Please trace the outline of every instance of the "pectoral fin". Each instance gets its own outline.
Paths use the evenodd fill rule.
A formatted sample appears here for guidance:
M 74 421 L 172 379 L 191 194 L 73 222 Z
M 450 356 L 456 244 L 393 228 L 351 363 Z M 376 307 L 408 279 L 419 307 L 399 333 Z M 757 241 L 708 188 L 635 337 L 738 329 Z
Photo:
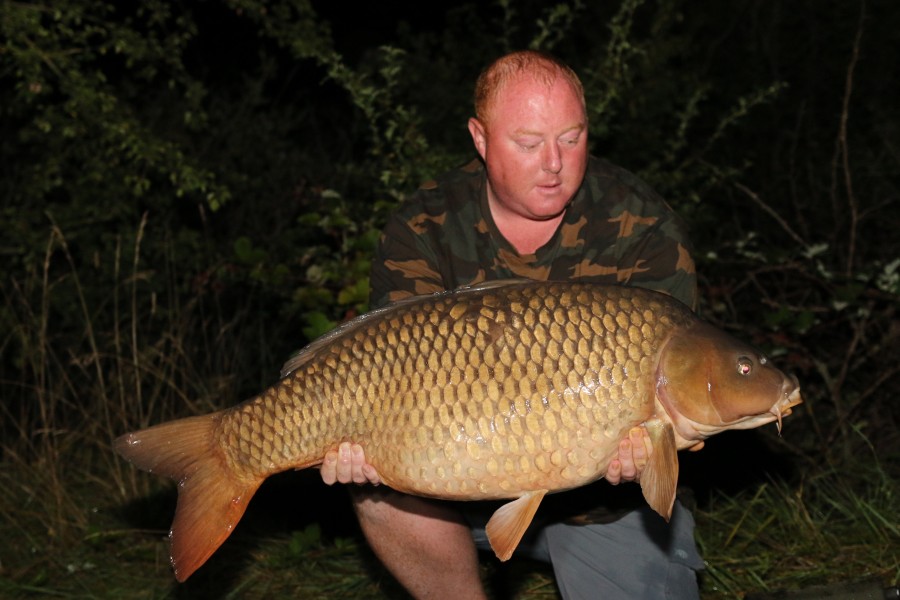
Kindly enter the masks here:
M 531 522 L 547 490 L 537 490 L 526 494 L 517 499 L 502 506 L 492 515 L 486 526 L 486 532 L 490 543 L 497 557 L 502 561 L 509 560 Z
M 645 499 L 651 507 L 668 521 L 671 517 L 676 494 L 679 467 L 678 463 L 676 442 L 672 425 L 658 420 L 653 420 L 645 424 L 652 444 L 652 452 L 648 462 L 640 476 L 640 482 Z

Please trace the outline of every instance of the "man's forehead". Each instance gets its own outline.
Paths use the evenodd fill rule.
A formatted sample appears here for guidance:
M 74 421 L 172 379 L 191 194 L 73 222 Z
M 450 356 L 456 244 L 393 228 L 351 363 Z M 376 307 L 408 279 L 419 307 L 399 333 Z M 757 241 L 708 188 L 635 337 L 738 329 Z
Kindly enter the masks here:
M 545 79 L 529 77 L 525 74 L 514 81 L 510 80 L 497 90 L 491 101 L 486 108 L 486 125 L 502 112 L 505 120 L 520 114 L 539 113 L 549 108 L 558 113 L 569 103 L 564 97 L 561 101 L 560 96 L 567 92 L 574 104 L 578 106 L 578 112 L 563 129 L 585 128 L 586 119 L 583 105 L 576 90 L 563 76 L 549 82 Z M 524 123 L 521 128 L 523 132 L 528 128 Z

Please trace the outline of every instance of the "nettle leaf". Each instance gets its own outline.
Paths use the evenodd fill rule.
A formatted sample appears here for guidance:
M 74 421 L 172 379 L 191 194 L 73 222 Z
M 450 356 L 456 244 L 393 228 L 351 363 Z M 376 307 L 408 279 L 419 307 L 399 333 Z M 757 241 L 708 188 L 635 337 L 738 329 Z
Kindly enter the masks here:
M 308 324 L 301 330 L 308 340 L 313 340 L 323 335 L 337 326 L 337 322 L 331 319 L 324 313 L 320 311 L 313 311 L 308 313 L 304 314 L 304 321 Z
M 253 246 L 253 242 L 247 236 L 241 236 L 235 241 L 234 246 L 235 255 L 240 262 L 246 265 L 255 265 L 265 261 L 268 255 L 266 251 L 260 248 Z

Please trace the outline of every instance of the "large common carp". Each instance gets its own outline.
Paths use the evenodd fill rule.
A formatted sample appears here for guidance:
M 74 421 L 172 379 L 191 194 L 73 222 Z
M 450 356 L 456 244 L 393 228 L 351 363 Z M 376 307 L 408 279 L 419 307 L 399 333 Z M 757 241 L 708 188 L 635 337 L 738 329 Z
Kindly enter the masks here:
M 390 488 L 415 495 L 456 500 L 513 499 L 496 510 L 486 528 L 492 546 L 502 561 L 510 557 L 545 494 L 578 487 L 601 478 L 632 426 L 646 425 L 653 450 L 639 481 L 649 505 L 666 518 L 671 515 L 678 474 L 677 450 L 698 444 L 708 436 L 727 429 L 747 429 L 782 419 L 801 400 L 797 382 L 769 364 L 758 352 L 697 318 L 687 307 L 666 295 L 638 288 L 574 282 L 560 283 L 514 281 L 493 283 L 406 300 L 360 316 L 312 343 L 285 365 L 282 379 L 253 399 L 216 413 L 173 421 L 122 436 L 115 441 L 116 450 L 140 468 L 172 478 L 179 483 L 179 497 L 171 533 L 172 564 L 178 581 L 187 579 L 228 537 L 263 480 L 276 472 L 319 465 L 326 452 L 345 440 L 363 444 L 367 460 Z

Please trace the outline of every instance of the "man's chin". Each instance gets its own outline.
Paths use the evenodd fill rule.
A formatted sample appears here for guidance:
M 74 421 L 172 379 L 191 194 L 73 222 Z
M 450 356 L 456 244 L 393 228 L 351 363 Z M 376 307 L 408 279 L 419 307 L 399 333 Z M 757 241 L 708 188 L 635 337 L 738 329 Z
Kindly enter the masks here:
M 556 194 L 539 194 L 536 200 L 529 205 L 530 210 L 533 218 L 537 220 L 551 220 L 560 216 L 564 213 L 571 199 L 566 197 L 561 193 Z

